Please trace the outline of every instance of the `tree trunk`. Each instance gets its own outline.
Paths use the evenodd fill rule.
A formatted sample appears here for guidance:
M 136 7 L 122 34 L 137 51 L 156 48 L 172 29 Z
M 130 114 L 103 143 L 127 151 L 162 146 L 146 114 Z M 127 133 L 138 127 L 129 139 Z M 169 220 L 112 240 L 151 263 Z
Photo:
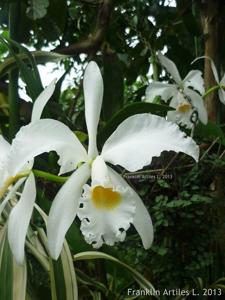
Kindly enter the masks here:
M 204 51 L 204 55 L 212 59 L 217 66 L 218 64 L 218 48 L 219 26 L 218 18 L 219 12 L 219 5 L 220 0 L 205 0 L 201 11 L 202 19 L 202 23 L 205 40 Z M 208 113 L 209 121 L 216 122 L 218 114 L 218 100 L 217 93 L 213 92 L 208 95 L 205 101 L 206 108 Z M 212 74 L 211 64 L 209 59 L 205 59 L 204 66 L 204 77 L 206 89 L 211 87 L 216 84 L 213 73 Z

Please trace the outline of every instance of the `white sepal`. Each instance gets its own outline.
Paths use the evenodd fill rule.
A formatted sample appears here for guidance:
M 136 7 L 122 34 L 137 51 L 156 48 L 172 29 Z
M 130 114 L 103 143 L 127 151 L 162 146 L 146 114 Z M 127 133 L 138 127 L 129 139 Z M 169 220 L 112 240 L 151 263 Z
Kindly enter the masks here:
M 184 92 L 189 98 L 190 96 L 191 102 L 193 106 L 197 110 L 199 119 L 202 123 L 206 125 L 208 122 L 208 116 L 206 108 L 205 108 L 203 100 L 201 96 L 196 92 L 191 89 L 187 88 L 186 88 Z
M 32 113 L 31 121 L 33 122 L 39 120 L 43 111 L 44 108 L 47 103 L 51 97 L 55 89 L 55 86 L 56 80 L 53 80 L 41 93 L 35 101 L 33 106 Z
M 159 51 L 158 56 L 160 62 L 166 69 L 170 74 L 174 80 L 178 85 L 181 85 L 182 83 L 182 81 L 178 70 L 174 62 L 165 56 L 163 55 L 162 55 Z
M 6 158 L 9 152 L 10 146 L 10 144 L 6 141 L 2 135 L 0 135 L 0 167 Z
M 88 151 L 89 157 L 93 158 L 93 157 L 97 155 L 97 147 L 96 143 L 97 129 L 100 116 L 101 109 L 103 97 L 103 81 L 101 73 L 97 64 L 92 60 L 88 65 L 85 71 L 83 83 L 84 90 L 85 106 L 85 115 L 88 132 L 89 140 L 89 146 Z
M 8 226 L 8 238 L 11 250 L 14 256 L 16 261 L 20 264 L 22 264 L 24 260 L 24 250 L 25 242 L 27 231 L 31 217 L 36 196 L 36 192 L 35 181 L 33 173 L 31 173 L 25 183 L 25 185 L 19 201 L 16 205 L 12 210 L 9 217 Z
M 73 221 L 76 216 L 79 204 L 79 202 L 83 189 L 84 184 L 85 184 L 90 176 L 90 168 L 88 164 L 84 164 L 79 168 L 72 174 L 68 180 L 62 187 L 57 194 L 55 198 L 51 207 L 48 219 L 47 227 L 47 231 L 49 250 L 51 255 L 55 260 L 59 257 L 63 244 L 66 233 Z
M 167 101 L 172 97 L 176 95 L 178 91 L 176 85 L 169 84 L 165 83 L 157 82 L 153 82 L 149 84 L 147 89 L 146 90 L 146 102 L 153 102 L 156 96 L 160 96 L 162 99 L 162 100 Z
M 183 81 L 184 85 L 184 87 L 190 87 L 194 88 L 194 90 L 198 91 L 201 95 L 203 94 L 205 90 L 204 85 L 204 81 L 202 76 L 202 72 L 198 70 L 191 70 L 184 79 Z

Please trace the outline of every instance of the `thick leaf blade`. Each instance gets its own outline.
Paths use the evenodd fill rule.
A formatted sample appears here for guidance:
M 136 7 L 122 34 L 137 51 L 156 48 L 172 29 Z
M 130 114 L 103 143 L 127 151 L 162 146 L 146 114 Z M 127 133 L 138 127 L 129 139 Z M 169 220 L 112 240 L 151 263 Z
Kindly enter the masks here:
M 25 300 L 26 296 L 27 272 L 26 262 L 22 265 L 18 265 L 15 261 L 10 250 L 7 237 L 7 226 L 5 225 L 2 229 L 0 235 L 0 279 L 1 277 L 0 284 L 0 299 L 9 300 Z
M 56 261 L 52 260 L 50 266 L 51 287 L 52 295 L 52 300 L 74 300 L 78 299 L 78 291 L 76 277 L 71 254 L 68 246 L 65 242 L 60 256 L 58 260 Z
M 201 123 L 198 124 L 195 130 L 195 136 L 197 136 L 206 140 L 211 141 L 212 141 L 219 138 L 221 144 L 225 145 L 225 137 L 223 131 L 219 125 L 209 122 L 207 123 L 209 124 L 205 125 Z
M 86 252 L 82 252 L 75 255 L 74 256 L 74 261 L 85 260 L 104 259 L 111 261 L 118 264 L 126 269 L 126 270 L 130 272 L 134 279 L 142 288 L 150 290 L 154 292 L 155 290 L 152 284 L 144 277 L 138 272 L 134 269 L 128 265 L 122 262 L 116 258 L 112 256 L 101 252 L 95 251 L 88 251 Z
M 78 290 L 76 277 L 75 270 L 73 264 L 73 259 L 68 245 L 65 240 L 59 259 L 56 261 L 51 259 L 49 260 L 51 288 L 52 300 L 78 300 Z M 43 229 L 37 229 L 41 240 L 46 249 L 48 249 L 47 237 Z M 37 210 L 44 221 L 47 225 L 47 216 L 43 210 L 37 205 L 35 205 L 36 210 Z
M 43 64 L 49 62 L 56 62 L 61 60 L 67 58 L 67 56 L 52 52 L 42 51 L 30 51 L 31 55 L 35 58 L 37 64 Z M 18 66 L 16 60 L 14 56 L 11 56 L 7 58 L 0 64 L 0 78 L 4 76 L 8 71 L 18 68 Z M 19 59 L 25 62 L 28 62 L 29 60 L 26 54 L 24 53 L 20 53 L 16 55 Z

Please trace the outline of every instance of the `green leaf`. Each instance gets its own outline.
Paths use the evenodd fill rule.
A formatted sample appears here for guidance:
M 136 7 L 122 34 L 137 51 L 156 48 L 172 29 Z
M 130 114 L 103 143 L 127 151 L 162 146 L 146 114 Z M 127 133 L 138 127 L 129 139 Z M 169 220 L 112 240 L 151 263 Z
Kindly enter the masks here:
M 75 270 L 73 265 L 73 261 L 70 250 L 66 241 L 65 240 L 60 256 L 57 261 L 50 259 L 49 260 L 50 274 L 51 288 L 52 300 L 78 300 L 78 291 Z M 46 249 L 48 249 L 48 245 L 47 238 L 46 234 L 43 229 L 38 229 L 39 236 L 42 242 Z M 47 216 L 43 210 L 36 204 L 35 207 L 45 223 L 47 225 Z
M 219 137 L 222 144 L 225 145 L 225 139 L 224 134 L 220 126 L 216 124 L 210 122 L 209 121 L 207 125 L 205 125 L 201 123 L 198 124 L 195 130 L 195 136 L 197 136 L 205 139 L 208 141 L 213 141 Z
M 49 0 L 31 0 L 29 1 L 30 7 L 29 5 L 26 12 L 28 17 L 34 20 L 40 19 L 44 17 L 47 13 L 47 9 L 49 5 Z
M 87 275 L 83 272 L 79 270 L 76 270 L 78 282 L 79 282 L 85 285 L 86 286 L 91 286 L 95 288 L 95 291 L 97 288 L 100 292 L 101 291 L 106 294 L 107 292 L 107 287 L 103 284 L 95 280 Z
M 74 256 L 74 261 L 85 260 L 104 259 L 111 261 L 118 264 L 123 267 L 132 275 L 134 280 L 139 284 L 141 288 L 150 290 L 154 292 L 155 290 L 152 284 L 144 277 L 138 272 L 134 269 L 128 265 L 122 262 L 116 258 L 112 256 L 101 252 L 95 251 L 88 251 L 86 252 L 82 252 L 75 255 Z
M 134 103 L 126 105 L 124 108 L 119 111 L 108 121 L 106 126 L 101 130 L 98 136 L 98 140 L 101 144 L 112 134 L 119 124 L 127 118 L 135 114 L 142 113 L 150 113 L 155 114 L 161 116 L 165 116 L 169 110 L 173 110 L 173 108 L 169 107 L 169 106 L 151 103 L 141 102 L 137 102 L 139 103 Z
M 72 257 L 69 248 L 66 242 L 65 242 L 60 256 L 58 260 L 57 261 L 51 260 L 50 266 L 51 288 L 52 296 L 52 300 L 77 300 L 78 298 L 78 291 L 75 272 Z
M 15 261 L 12 255 L 11 251 L 9 247 L 7 235 L 7 224 L 1 229 L 0 236 L 0 278 L 1 276 L 0 285 L 0 299 L 9 300 L 25 300 L 26 296 L 27 271 L 26 262 L 22 265 L 18 265 Z
M 68 57 L 69 56 L 62 55 L 57 53 L 44 51 L 31 51 L 30 53 L 35 59 L 37 64 L 43 64 L 49 62 L 55 62 L 59 61 Z M 16 60 L 14 56 L 9 56 L 11 57 L 6 58 L 3 63 L 0 64 L 0 78 L 2 77 L 10 70 L 18 68 L 18 66 Z M 17 53 L 17 58 L 22 61 L 26 62 L 30 61 L 25 53 L 19 53 L 18 55 Z

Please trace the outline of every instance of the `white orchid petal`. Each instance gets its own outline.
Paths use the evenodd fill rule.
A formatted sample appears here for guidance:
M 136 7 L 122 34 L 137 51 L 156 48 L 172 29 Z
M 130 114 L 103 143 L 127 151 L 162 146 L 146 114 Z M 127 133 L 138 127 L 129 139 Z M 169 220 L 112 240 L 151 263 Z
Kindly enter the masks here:
M 223 89 L 219 89 L 218 94 L 219 98 L 221 102 L 221 103 L 225 104 L 225 91 Z
M 129 171 L 136 171 L 151 163 L 153 156 L 160 156 L 162 151 L 173 151 L 186 153 L 191 156 L 197 161 L 199 154 L 199 149 L 195 142 L 189 137 L 185 137 L 184 133 L 179 128 L 177 125 L 167 122 L 165 119 L 155 115 L 147 114 L 138 114 L 128 118 L 120 124 L 114 132 L 108 139 L 103 146 L 102 155 L 105 161 L 117 165 L 117 164 L 122 166 Z
M 193 113 L 193 109 L 192 109 L 187 112 L 183 113 L 182 113 L 176 110 L 177 111 L 169 111 L 167 114 L 167 120 L 171 122 L 179 124 L 190 129 L 192 129 L 195 123 L 191 122 L 191 118 Z
M 185 103 L 188 101 L 185 98 L 183 93 L 179 92 L 177 92 L 177 94 L 172 98 L 170 103 L 169 106 L 174 108 L 176 109 L 180 104 Z
M 151 245 L 153 241 L 153 237 L 154 235 L 152 221 L 147 209 L 146 208 L 141 199 L 138 195 L 127 183 L 124 179 L 111 168 L 109 168 L 109 173 L 111 177 L 114 182 L 114 184 L 120 185 L 131 190 L 132 194 L 131 199 L 133 199 L 135 203 L 136 208 L 135 210 L 135 214 L 133 222 L 133 224 L 141 238 L 144 248 L 146 249 L 150 248 Z
M 219 98 L 221 102 L 221 103 L 225 104 L 225 92 L 223 88 L 221 88 L 220 90 L 219 88 L 218 94 Z M 224 74 L 220 82 L 220 86 L 221 85 L 225 86 L 225 74 Z
M 165 83 L 157 82 L 151 82 L 146 90 L 146 102 L 153 102 L 156 96 L 159 96 L 163 99 L 161 100 L 167 101 L 177 93 L 177 87 L 174 85 Z
M 81 230 L 87 243 L 91 244 L 95 248 L 101 247 L 104 242 L 108 245 L 113 246 L 116 242 L 120 242 L 124 240 L 126 236 L 126 232 L 133 221 L 135 212 L 135 203 L 133 197 L 133 190 L 126 184 L 119 182 L 108 166 L 107 170 L 111 180 L 111 187 L 110 191 L 104 190 L 105 187 L 99 185 L 98 187 L 101 191 L 99 197 L 103 196 L 104 199 L 97 199 L 97 203 L 101 206 L 96 206 L 95 199 L 93 199 L 93 186 L 85 185 L 84 192 L 80 201 L 80 207 L 78 211 L 78 216 L 81 221 Z M 113 201 L 113 196 L 118 197 L 119 195 L 119 199 Z
M 204 81 L 202 76 L 202 72 L 198 70 L 191 70 L 184 79 L 183 82 L 185 87 L 192 87 L 196 90 L 202 95 L 204 92 L 205 91 L 204 86 Z
M 44 108 L 47 103 L 53 94 L 54 90 L 55 90 L 55 86 L 56 80 L 53 80 L 41 93 L 35 101 L 33 106 L 32 113 L 31 121 L 33 122 L 39 120 L 43 111 Z
M 71 225 L 77 213 L 79 202 L 82 192 L 84 184 L 85 184 L 90 176 L 90 168 L 88 164 L 84 164 L 79 168 L 72 174 L 68 180 L 62 187 L 57 194 L 55 198 L 51 207 L 48 219 L 47 227 L 47 231 L 49 250 L 51 255 L 55 260 L 59 257 L 63 244 L 65 236 L 67 231 Z
M 225 72 L 220 82 L 220 85 L 225 85 Z
M 217 70 L 215 65 L 213 61 L 210 57 L 206 56 L 202 56 L 197 58 L 192 62 L 192 64 L 200 59 L 206 59 L 210 60 L 211 68 L 214 75 L 215 80 L 218 85 L 219 83 L 219 78 Z
M 212 72 L 213 72 L 216 83 L 220 84 L 219 83 L 219 78 L 217 70 L 215 65 L 212 59 L 210 57 L 209 60 L 210 58 Z
M 88 65 L 85 71 L 83 83 L 84 88 L 85 106 L 85 115 L 87 127 L 89 138 L 89 146 L 88 153 L 90 157 L 94 157 L 97 153 L 96 139 L 97 133 L 97 129 L 100 116 L 101 109 L 103 96 L 103 81 L 100 70 L 97 64 L 93 60 Z
M 26 179 L 25 177 L 23 178 L 22 178 L 16 182 L 14 186 L 10 189 L 8 193 L 2 202 L 1 201 L 0 208 L 0 215 L 1 215 L 5 207 L 9 200 L 13 198 L 15 195 L 20 186 L 21 186 Z
M 177 123 L 177 111 L 168 111 L 167 114 L 167 119 L 166 117 L 167 121 L 169 121 L 175 123 Z
M 160 62 L 166 69 L 170 74 L 174 80 L 179 86 L 182 82 L 179 72 L 174 62 L 169 59 L 166 56 L 162 55 L 159 51 L 158 56 L 158 58 Z
M 9 152 L 10 146 L 10 144 L 6 141 L 2 135 L 0 135 L 0 166 L 2 163 L 6 158 Z
M 36 196 L 36 191 L 34 175 L 31 173 L 25 183 L 25 185 L 19 201 L 16 205 L 12 210 L 9 217 L 8 226 L 8 238 L 10 247 L 15 259 L 18 263 L 22 264 L 24 260 L 24 250 L 25 242 L 27 231 L 31 217 Z
M 197 110 L 199 119 L 202 123 L 206 125 L 208 122 L 208 116 L 207 111 L 204 104 L 202 97 L 196 92 L 188 88 L 187 87 L 184 91 L 185 95 L 186 94 L 189 98 L 190 96 L 191 102 L 193 106 Z
M 87 160 L 87 154 L 85 149 L 71 130 L 64 124 L 58 121 L 50 119 L 42 119 L 44 120 L 39 120 L 21 128 L 12 143 L 7 168 L 11 176 L 15 175 L 23 169 L 27 162 L 31 160 L 36 156 L 48 151 L 56 151 L 60 158 L 58 162 L 61 167 L 60 174 L 74 170 L 79 162 Z

